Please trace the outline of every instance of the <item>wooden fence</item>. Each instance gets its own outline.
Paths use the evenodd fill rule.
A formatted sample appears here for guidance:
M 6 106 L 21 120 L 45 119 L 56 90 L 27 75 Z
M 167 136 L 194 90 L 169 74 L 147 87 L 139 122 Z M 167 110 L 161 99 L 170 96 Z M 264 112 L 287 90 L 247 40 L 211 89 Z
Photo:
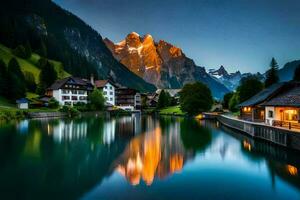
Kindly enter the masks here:
M 295 149 L 300 150 L 300 132 L 290 130 L 286 128 L 275 126 L 270 126 L 263 123 L 259 123 L 246 121 L 229 117 L 224 115 L 220 115 L 217 117 L 218 121 L 224 125 L 243 132 L 253 137 L 262 139 L 283 146 Z

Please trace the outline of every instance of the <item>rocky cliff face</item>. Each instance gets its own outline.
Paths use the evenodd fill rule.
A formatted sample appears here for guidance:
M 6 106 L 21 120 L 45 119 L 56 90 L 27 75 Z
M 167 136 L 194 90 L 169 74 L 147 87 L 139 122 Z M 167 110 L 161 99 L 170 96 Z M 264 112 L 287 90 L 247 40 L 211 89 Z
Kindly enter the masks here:
M 125 40 L 124 40 L 119 43 L 115 44 L 107 38 L 103 40 L 107 46 L 111 51 L 116 59 L 126 66 L 131 71 L 143 78 L 148 82 L 153 83 L 157 85 L 160 78 L 160 70 L 162 62 L 159 56 L 152 36 L 147 35 L 142 38 L 136 33 L 133 32 L 127 36 Z
M 199 81 L 206 83 L 211 89 L 215 97 L 219 98 L 229 90 L 226 87 L 208 75 L 204 68 L 196 66 L 193 60 L 185 56 L 185 55 L 181 49 L 163 40 L 156 42 L 151 35 L 140 36 L 139 34 L 133 32 L 129 34 L 125 39 L 118 43 L 114 43 L 108 39 L 104 39 L 105 44 L 111 51 L 114 57 L 127 67 L 131 71 L 141 77 L 148 82 L 153 84 L 160 88 L 181 88 L 184 84 L 192 82 Z

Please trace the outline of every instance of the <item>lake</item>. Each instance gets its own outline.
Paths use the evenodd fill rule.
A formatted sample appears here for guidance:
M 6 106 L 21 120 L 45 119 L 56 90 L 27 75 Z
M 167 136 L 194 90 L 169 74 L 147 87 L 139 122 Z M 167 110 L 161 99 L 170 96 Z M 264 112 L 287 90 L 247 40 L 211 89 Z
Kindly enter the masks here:
M 300 156 L 299 152 L 289 150 L 261 141 L 255 140 L 240 133 L 227 128 L 214 121 L 199 121 L 177 117 L 158 117 L 134 115 L 116 118 L 97 116 L 90 116 L 73 119 L 57 119 L 25 120 L 18 123 L 9 123 L 0 125 L 0 199 L 123 199 L 190 199 L 290 199 L 300 199 Z

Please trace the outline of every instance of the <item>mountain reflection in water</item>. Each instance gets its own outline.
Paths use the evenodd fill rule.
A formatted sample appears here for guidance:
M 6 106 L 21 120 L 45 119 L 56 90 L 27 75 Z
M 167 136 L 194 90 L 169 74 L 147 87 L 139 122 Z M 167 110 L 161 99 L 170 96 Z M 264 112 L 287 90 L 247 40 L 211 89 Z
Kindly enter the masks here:
M 185 150 L 185 149 L 180 137 L 180 123 L 172 123 L 164 133 L 159 123 L 156 123 L 155 128 L 132 139 L 121 156 L 116 163 L 116 170 L 125 177 L 133 185 L 139 184 L 141 179 L 148 185 L 151 185 L 155 177 L 163 178 L 176 172 L 180 172 L 185 162 L 194 157 L 194 150 Z M 153 127 L 153 123 L 149 125 Z
M 158 117 L 134 115 L 116 118 L 93 116 L 70 119 L 25 120 L 18 123 L 0 125 L 0 199 L 151 199 L 218 199 L 222 198 L 235 199 L 252 199 L 264 197 L 268 199 L 297 199 L 300 195 L 300 162 L 299 153 L 264 142 L 250 138 L 225 127 L 213 121 L 201 121 L 172 117 Z

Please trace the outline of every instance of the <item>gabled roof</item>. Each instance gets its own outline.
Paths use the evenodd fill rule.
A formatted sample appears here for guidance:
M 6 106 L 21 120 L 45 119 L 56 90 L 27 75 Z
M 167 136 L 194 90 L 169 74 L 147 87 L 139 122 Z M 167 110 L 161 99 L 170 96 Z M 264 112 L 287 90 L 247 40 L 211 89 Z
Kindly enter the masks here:
M 238 105 L 240 107 L 244 107 L 257 105 L 263 102 L 269 98 L 277 93 L 285 84 L 284 82 L 280 82 L 282 83 L 277 83 L 270 86 L 271 87 L 266 88 L 249 99 L 243 102 Z
M 27 103 L 30 101 L 26 98 L 23 98 L 16 100 L 16 103 L 19 104 L 23 103 Z
M 284 88 L 285 89 L 281 91 L 283 92 L 277 94 L 265 102 L 260 105 L 264 106 L 288 106 L 295 107 L 295 106 L 299 107 L 300 105 L 300 83 L 294 82 L 289 82 L 291 83 L 286 84 Z
M 84 86 L 88 86 L 88 87 L 92 86 L 90 82 L 86 80 L 76 77 L 70 76 L 72 77 L 69 77 L 55 81 L 48 89 L 49 90 L 57 90 L 63 87 L 63 85 L 64 85 L 69 82 L 71 84 L 81 85 Z
M 116 84 L 112 81 L 108 79 L 104 80 L 96 80 L 95 82 L 95 86 L 98 88 L 102 88 L 108 83 L 109 83 L 115 87 L 116 87 Z

